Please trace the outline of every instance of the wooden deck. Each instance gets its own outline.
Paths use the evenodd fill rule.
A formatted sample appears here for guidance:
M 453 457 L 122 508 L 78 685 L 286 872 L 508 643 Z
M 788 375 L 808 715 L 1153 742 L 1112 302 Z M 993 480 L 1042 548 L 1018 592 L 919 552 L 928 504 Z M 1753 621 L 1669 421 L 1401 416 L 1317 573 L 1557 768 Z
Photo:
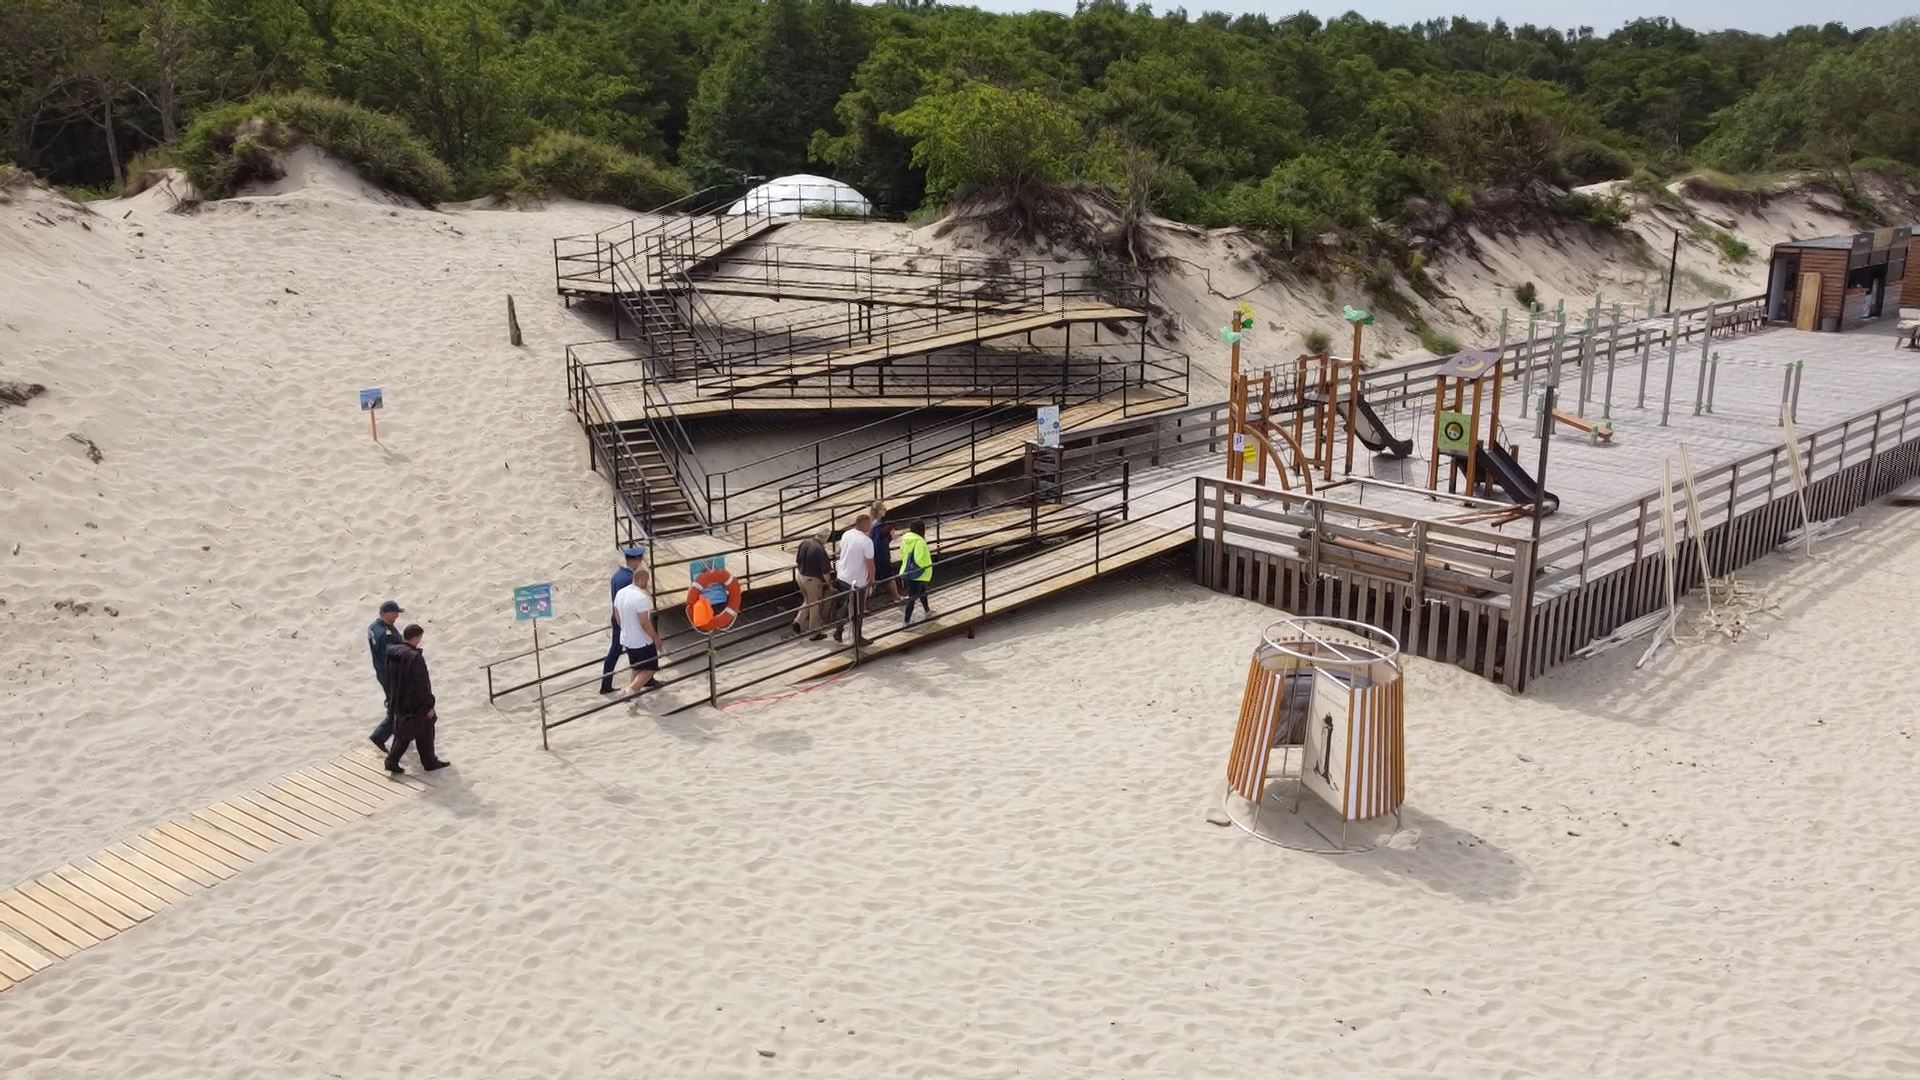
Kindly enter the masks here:
M 1094 534 L 1066 540 L 1051 548 L 989 570 L 983 603 L 981 578 L 977 574 L 943 578 L 938 571 L 929 598 L 935 615 L 903 628 L 898 610 L 887 605 L 869 615 L 866 630 L 873 644 L 860 650 L 859 663 L 866 663 L 1068 591 L 1095 579 L 1184 547 L 1194 541 L 1191 527 L 1164 515 L 1154 520 L 1111 523 Z M 846 670 L 857 663 L 853 651 L 831 642 L 791 638 L 761 653 L 721 664 L 715 677 L 720 694 L 773 693 Z M 648 695 L 646 708 L 658 714 L 707 705 L 706 654 L 690 650 L 670 654 L 660 670 L 662 679 L 671 683 Z
M 434 785 L 411 774 L 398 780 L 388 778 L 380 754 L 368 746 L 321 765 L 297 770 L 255 790 L 219 801 L 0 892 L 0 992 L 84 950 L 130 929 L 176 903 L 232 877 L 277 848 L 308 842 L 430 789 Z
M 876 343 L 828 353 L 798 356 L 765 374 L 749 374 L 734 378 L 725 392 L 737 395 L 790 384 L 809 377 L 828 376 L 862 367 L 989 340 L 1081 323 L 1144 319 L 1142 312 L 1117 306 L 1099 305 L 995 316 L 990 318 L 964 317 L 889 338 Z M 742 365 L 751 373 L 754 367 Z

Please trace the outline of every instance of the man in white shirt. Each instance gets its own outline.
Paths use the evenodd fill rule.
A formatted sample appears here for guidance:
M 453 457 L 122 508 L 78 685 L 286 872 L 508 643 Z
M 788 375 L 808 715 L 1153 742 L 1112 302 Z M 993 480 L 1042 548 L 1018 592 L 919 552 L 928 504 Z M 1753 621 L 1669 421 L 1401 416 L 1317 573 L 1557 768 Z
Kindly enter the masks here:
M 613 615 L 620 628 L 620 640 L 629 660 L 632 677 L 628 690 L 629 695 L 641 693 L 653 679 L 663 652 L 660 636 L 651 616 L 652 606 L 647 587 L 650 583 L 649 571 L 643 566 L 634 569 L 632 582 L 614 594 Z
M 862 621 L 866 611 L 867 592 L 874 580 L 875 550 L 868 533 L 873 520 L 869 514 L 863 512 L 839 539 L 836 575 L 840 586 L 846 593 L 856 646 L 866 646 L 871 643 L 863 635 Z M 843 640 L 844 624 L 835 628 L 834 635 L 836 642 Z

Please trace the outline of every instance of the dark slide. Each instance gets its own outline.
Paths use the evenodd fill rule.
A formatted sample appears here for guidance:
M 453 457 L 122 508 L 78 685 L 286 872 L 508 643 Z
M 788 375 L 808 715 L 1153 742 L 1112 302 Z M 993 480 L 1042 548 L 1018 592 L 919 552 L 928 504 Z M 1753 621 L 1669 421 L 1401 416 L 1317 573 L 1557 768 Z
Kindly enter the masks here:
M 1541 491 L 1539 485 L 1502 445 L 1482 443 L 1479 447 L 1478 470 L 1485 481 L 1501 488 L 1512 501 L 1521 504 L 1539 502 L 1543 513 L 1550 514 L 1558 510 L 1559 500 L 1551 493 Z
M 1373 452 L 1396 458 L 1406 458 L 1412 451 L 1412 439 L 1395 439 L 1377 413 L 1362 395 L 1354 401 L 1357 406 L 1354 426 L 1356 437 Z

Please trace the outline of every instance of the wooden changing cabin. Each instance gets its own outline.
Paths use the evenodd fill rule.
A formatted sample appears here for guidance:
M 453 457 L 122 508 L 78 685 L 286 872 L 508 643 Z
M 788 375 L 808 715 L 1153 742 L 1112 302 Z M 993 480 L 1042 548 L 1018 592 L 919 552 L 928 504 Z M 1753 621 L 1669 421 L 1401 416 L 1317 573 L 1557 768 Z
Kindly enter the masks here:
M 1767 319 L 1803 330 L 1837 331 L 1851 329 L 1873 318 L 1897 316 L 1903 300 L 1913 239 L 1910 225 L 1858 233 L 1788 241 L 1772 247 L 1767 296 Z M 1920 298 L 1907 297 L 1907 307 Z

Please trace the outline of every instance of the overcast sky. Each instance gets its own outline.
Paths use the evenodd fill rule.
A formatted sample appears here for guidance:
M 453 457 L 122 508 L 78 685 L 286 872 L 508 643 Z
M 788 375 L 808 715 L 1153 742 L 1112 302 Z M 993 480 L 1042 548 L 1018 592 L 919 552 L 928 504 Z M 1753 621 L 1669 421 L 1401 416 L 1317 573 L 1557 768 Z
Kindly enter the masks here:
M 1459 14 L 1482 21 L 1504 18 L 1511 24 L 1529 23 L 1566 28 L 1587 25 L 1604 34 L 1635 18 L 1666 14 L 1687 26 L 1702 30 L 1730 28 L 1770 34 L 1801 24 L 1840 21 L 1852 28 L 1882 25 L 1902 17 L 1920 15 L 1920 0 L 1862 0 L 1830 7 L 1777 0 L 1694 0 L 1685 4 L 1647 0 L 1566 0 L 1548 5 L 1507 0 L 1369 0 L 1341 3 L 1301 2 L 1258 3 L 1241 0 L 1216 0 L 1212 2 L 1152 3 L 1156 13 L 1184 6 L 1191 15 L 1210 10 L 1238 13 L 1261 12 L 1280 17 L 1304 9 L 1326 19 L 1354 9 L 1369 18 L 1397 25 Z M 972 6 L 998 11 L 1052 10 L 1072 12 L 1074 0 L 971 0 Z

